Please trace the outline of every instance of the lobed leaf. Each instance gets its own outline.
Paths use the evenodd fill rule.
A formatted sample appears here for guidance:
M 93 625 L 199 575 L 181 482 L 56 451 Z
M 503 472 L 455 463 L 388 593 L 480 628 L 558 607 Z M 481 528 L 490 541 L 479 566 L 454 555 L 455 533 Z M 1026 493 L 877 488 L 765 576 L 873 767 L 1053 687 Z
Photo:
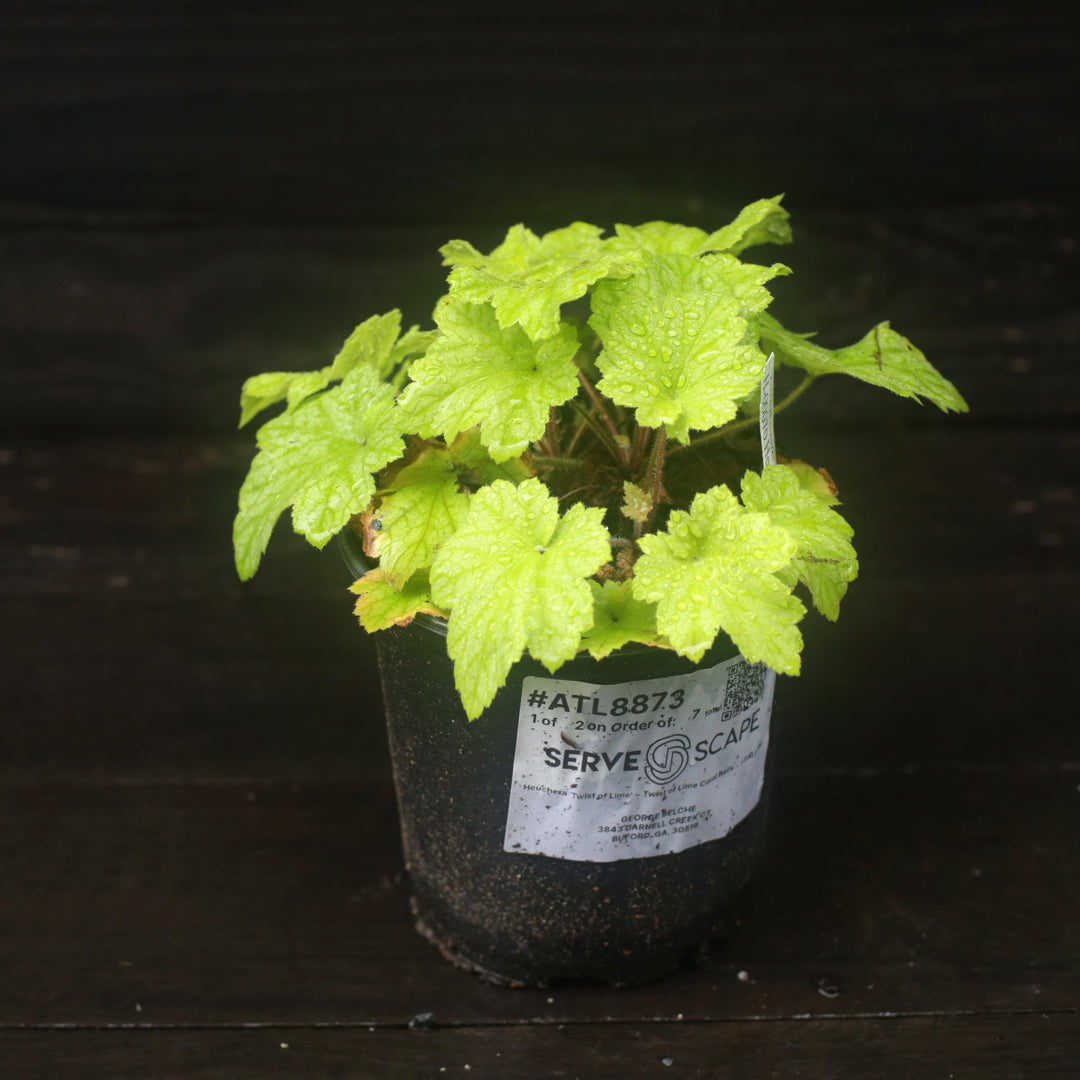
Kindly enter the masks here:
M 656 220 L 637 226 L 619 224 L 615 226 L 616 237 L 609 242 L 616 250 L 628 252 L 638 251 L 659 254 L 680 254 L 697 257 L 710 249 L 706 246 L 709 236 L 705 231 L 699 228 L 660 220 Z
M 726 252 L 736 256 L 748 248 L 766 243 L 785 244 L 792 242 L 792 233 L 789 221 L 790 215 L 780 204 L 783 194 L 774 197 L 755 201 L 742 209 L 734 221 L 711 234 L 707 239 L 705 249 Z
M 411 623 L 417 614 L 424 613 L 439 616 L 444 615 L 431 601 L 428 581 L 424 575 L 415 575 L 401 588 L 395 587 L 381 568 L 374 568 L 351 586 L 349 590 L 359 595 L 353 610 L 364 629 L 371 632 Z
M 740 262 L 732 256 L 719 255 L 701 259 L 679 254 L 660 255 L 645 253 L 641 270 L 628 279 L 603 281 L 594 291 L 591 324 L 604 343 L 596 363 L 603 376 L 597 387 L 619 405 L 636 408 L 637 423 L 650 427 L 667 426 L 670 436 L 687 443 L 690 429 L 712 429 L 735 417 L 739 402 L 758 385 L 766 357 L 756 345 L 747 343 L 747 314 L 761 310 L 771 299 L 763 283 L 787 269 L 778 265 L 768 268 Z
M 496 463 L 518 455 L 543 434 L 551 407 L 564 403 L 576 394 L 579 386 L 573 359 L 578 347 L 574 328 L 564 323 L 556 336 L 540 342 L 531 341 L 520 327 L 500 328 L 492 307 L 444 297 L 436 309 L 435 318 L 441 332 L 424 357 L 413 364 L 410 383 L 400 400 L 411 429 L 426 437 L 439 436 L 450 442 L 461 432 L 479 426 L 480 438 Z
M 560 332 L 560 305 L 583 296 L 592 284 L 608 275 L 628 273 L 634 261 L 599 239 L 603 230 L 593 225 L 577 222 L 539 237 L 520 223 L 509 230 L 503 243 L 486 256 L 464 241 L 452 241 L 440 249 L 446 264 L 454 267 L 449 276 L 450 296 L 476 304 L 491 302 L 501 329 L 518 324 L 531 340 L 547 339 Z
M 371 554 L 379 558 L 381 567 L 391 585 L 399 589 L 420 569 L 430 567 L 440 546 L 463 522 L 468 510 L 469 496 L 460 489 L 457 467 L 449 449 L 428 448 L 412 463 L 396 474 L 389 493 L 381 501 L 378 512 L 380 527 Z
M 240 580 L 249 580 L 256 572 L 278 518 L 292 502 L 292 488 L 282 483 L 280 476 L 280 466 L 267 454 L 260 452 L 255 456 L 239 492 L 239 508 L 233 524 L 233 540 L 235 564 Z
M 762 347 L 774 352 L 781 362 L 800 368 L 815 376 L 836 373 L 845 374 L 909 398 L 925 398 L 943 410 L 968 411 L 968 405 L 953 384 L 938 372 L 909 340 L 891 329 L 888 322 L 882 322 L 855 344 L 836 350 L 826 349 L 808 340 L 808 336 L 790 332 L 768 314 L 762 314 L 758 320 Z
M 517 486 L 500 479 L 473 495 L 466 521 L 442 547 L 431 571 L 432 598 L 439 607 L 449 611 L 447 650 L 454 661 L 455 679 L 469 719 L 475 719 L 489 704 L 512 666 L 526 649 L 552 671 L 576 653 L 583 633 L 593 623 L 592 594 L 586 579 L 610 558 L 608 535 L 602 523 L 603 510 L 575 505 L 560 519 L 558 502 L 535 477 Z
M 261 411 L 283 400 L 293 407 L 305 398 L 327 386 L 330 381 L 330 368 L 326 367 L 314 372 L 267 372 L 250 377 L 242 384 L 240 404 L 241 412 L 239 426 L 243 427 Z
M 678 653 L 698 661 L 723 628 L 750 664 L 762 660 L 781 673 L 798 674 L 802 641 L 797 625 L 806 609 L 791 592 L 793 583 L 784 583 L 775 575 L 789 564 L 798 547 L 792 537 L 764 514 L 745 510 L 725 486 L 718 486 L 696 496 L 689 511 L 672 512 L 665 532 L 643 536 L 639 542 L 643 554 L 635 564 L 634 595 L 640 600 L 657 602 L 657 627 Z
M 370 367 L 358 367 L 339 386 L 306 400 L 300 406 L 265 423 L 256 434 L 260 449 L 241 488 L 238 513 L 234 523 L 234 547 L 239 575 L 244 580 L 254 575 L 278 516 L 291 505 L 294 529 L 320 548 L 370 502 L 375 490 L 373 474 L 402 453 L 402 423 L 391 390 Z
M 601 659 L 628 643 L 656 644 L 660 638 L 656 622 L 656 605 L 634 598 L 632 581 L 619 582 L 609 581 L 602 583 L 590 579 L 594 605 L 594 619 L 592 627 L 585 632 L 581 639 L 581 647 L 587 649 L 595 659 Z
M 759 200 L 743 208 L 734 221 L 710 234 L 699 228 L 662 221 L 652 221 L 639 226 L 616 225 L 616 236 L 610 244 L 618 251 L 647 251 L 659 254 L 680 254 L 698 256 L 711 252 L 722 252 L 737 256 L 745 249 L 764 243 L 790 244 L 792 238 L 788 212 L 780 206 L 781 196 Z
M 246 380 L 241 391 L 241 427 L 265 408 L 284 400 L 290 410 L 331 383 L 342 379 L 360 364 L 372 367 L 383 379 L 409 355 L 423 352 L 434 337 L 434 332 L 422 332 L 415 325 L 399 338 L 401 313 L 395 309 L 388 313 L 371 317 L 355 329 L 340 349 L 332 364 L 314 371 L 300 372 L 272 372 L 256 375 Z
M 765 468 L 761 474 L 747 472 L 742 479 L 742 501 L 749 510 L 767 514 L 770 520 L 787 531 L 798 546 L 791 567 L 798 579 L 809 587 L 816 609 L 835 622 L 839 613 L 839 605 L 849 583 L 857 577 L 858 563 L 851 541 L 853 531 L 850 525 L 818 495 L 804 487 L 795 471 L 786 465 L 773 465 Z
M 787 467 L 795 474 L 804 489 L 811 492 L 828 506 L 836 505 L 840 502 L 836 485 L 828 471 L 822 468 L 816 468 L 798 459 L 786 461 Z
M 438 330 L 421 331 L 418 325 L 412 325 L 396 342 L 384 367 L 385 372 L 392 372 L 397 369 L 390 380 L 395 389 L 399 389 L 406 379 L 413 359 L 424 354 L 438 336 Z
M 630 481 L 623 481 L 624 497 L 621 509 L 623 514 L 632 521 L 639 522 L 646 522 L 653 510 L 652 495 Z
M 494 462 L 481 441 L 479 429 L 474 428 L 459 435 L 448 449 L 453 460 L 464 473 L 465 481 L 475 486 L 488 484 L 497 479 L 504 479 L 516 484 L 536 474 L 528 458 L 510 458 L 500 462 Z
M 386 377 L 393 365 L 391 357 L 400 332 L 401 316 L 400 310 L 394 309 L 383 315 L 375 315 L 358 325 L 346 340 L 335 357 L 331 369 L 333 378 L 343 378 L 358 366 L 363 365 L 370 367 L 382 378 Z M 413 327 L 409 333 L 415 332 L 417 328 Z

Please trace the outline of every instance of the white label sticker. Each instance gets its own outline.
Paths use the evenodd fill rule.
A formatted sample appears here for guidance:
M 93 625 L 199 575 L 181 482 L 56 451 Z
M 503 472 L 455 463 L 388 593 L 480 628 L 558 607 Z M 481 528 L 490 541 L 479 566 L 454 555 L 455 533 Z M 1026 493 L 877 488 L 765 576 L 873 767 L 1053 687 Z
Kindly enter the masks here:
M 762 664 L 749 665 L 740 655 L 713 667 L 677 676 L 606 685 L 532 676 L 523 681 L 513 776 L 504 844 L 506 852 L 539 854 L 570 860 L 604 862 L 674 853 L 726 835 L 756 807 L 761 794 L 776 673 Z
M 774 424 L 774 373 L 775 367 L 774 354 L 770 353 L 765 366 L 760 388 L 759 425 L 763 467 L 776 464 Z

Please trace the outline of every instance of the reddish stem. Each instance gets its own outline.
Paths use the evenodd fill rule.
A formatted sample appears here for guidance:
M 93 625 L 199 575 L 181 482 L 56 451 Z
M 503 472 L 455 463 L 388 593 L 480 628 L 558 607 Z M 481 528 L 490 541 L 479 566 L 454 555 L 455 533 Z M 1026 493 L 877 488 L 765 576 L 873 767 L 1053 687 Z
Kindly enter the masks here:
M 590 399 L 606 426 L 612 438 L 613 443 L 617 450 L 617 456 L 625 466 L 628 462 L 627 453 L 620 443 L 620 433 L 606 409 L 602 398 L 590 382 L 580 367 L 577 367 L 578 378 Z

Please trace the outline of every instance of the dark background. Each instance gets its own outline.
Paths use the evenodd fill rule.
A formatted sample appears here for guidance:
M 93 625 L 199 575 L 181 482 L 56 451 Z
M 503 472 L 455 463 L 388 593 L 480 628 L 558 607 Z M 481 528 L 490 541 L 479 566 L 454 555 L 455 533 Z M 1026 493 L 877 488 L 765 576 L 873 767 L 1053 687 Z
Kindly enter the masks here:
M 545 229 L 575 215 L 607 221 L 665 212 L 712 222 L 717 209 L 788 188 L 799 209 L 870 209 L 965 205 L 986 200 L 1068 198 L 1077 147 L 1070 119 L 1076 16 L 1043 4 L 915 3 L 885 8 L 861 3 L 554 2 L 541 5 L 417 2 L 378 5 L 253 3 L 44 3 L 6 3 L 3 193 L 7 221 L 157 224 L 413 226 L 459 224 L 498 226 L 524 215 Z
M 0 8 L 0 580 L 4 610 L 0 711 L 0 971 L 0 1075 L 219 1075 L 418 1075 L 473 1056 L 476 1075 L 552 1075 L 590 1046 L 601 1077 L 673 1055 L 706 1076 L 721 1043 L 732 1075 L 911 1076 L 932 1055 L 961 1075 L 1076 1075 L 1079 744 L 1072 691 L 1077 611 L 1077 134 L 1072 119 L 1080 18 L 1064 5 L 727 3 L 339 4 L 7 1 Z M 845 345 L 883 317 L 916 342 L 969 399 L 971 415 L 951 418 L 860 385 L 826 381 L 777 423 L 780 445 L 834 473 L 864 567 L 836 627 L 808 620 L 805 674 L 777 691 L 781 792 L 760 915 L 712 969 L 634 996 L 591 990 L 505 997 L 451 970 L 408 927 L 372 643 L 356 629 L 341 563 L 279 528 L 258 578 L 241 587 L 231 566 L 230 523 L 253 439 L 235 430 L 240 382 L 255 371 L 321 367 L 359 320 L 395 306 L 424 325 L 444 281 L 437 246 L 458 235 L 488 249 L 517 220 L 539 232 L 579 218 L 605 226 L 664 218 L 715 229 L 753 199 L 783 191 L 796 231 L 774 309 L 790 326 Z M 449 1026 L 418 1036 L 404 1021 L 433 1008 Z M 838 1000 L 819 992 L 825 975 L 844 984 Z M 770 1020 L 771 1041 L 740 1019 Z

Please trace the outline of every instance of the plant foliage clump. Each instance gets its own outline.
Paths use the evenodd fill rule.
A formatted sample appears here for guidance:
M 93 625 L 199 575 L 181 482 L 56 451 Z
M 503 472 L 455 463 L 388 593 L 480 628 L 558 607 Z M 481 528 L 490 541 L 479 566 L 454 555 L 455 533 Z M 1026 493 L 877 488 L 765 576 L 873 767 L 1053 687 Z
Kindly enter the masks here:
M 539 237 L 520 224 L 488 255 L 460 239 L 442 247 L 449 292 L 435 305 L 433 330 L 403 329 L 397 310 L 361 322 L 330 364 L 311 372 L 270 372 L 247 379 L 241 394 L 241 424 L 281 401 L 285 409 L 257 430 L 257 453 L 240 493 L 233 541 L 240 578 L 254 575 L 278 517 L 290 507 L 294 528 L 318 548 L 345 527 L 358 531 L 375 566 L 352 587 L 361 624 L 373 631 L 406 624 L 421 613 L 448 620 L 447 644 L 467 716 L 478 717 L 526 651 L 552 671 L 583 649 L 600 658 L 632 642 L 668 648 L 697 661 L 722 631 L 748 659 L 796 675 L 802 646 L 800 587 L 819 612 L 832 620 L 859 566 L 830 476 L 794 458 L 763 463 L 757 437 L 760 385 L 769 355 L 799 376 L 779 411 L 825 375 L 842 374 L 951 410 L 967 411 L 963 398 L 912 344 L 883 321 L 851 346 L 831 351 L 783 327 L 768 311 L 771 283 L 789 268 L 742 260 L 747 248 L 791 241 L 788 215 L 777 197 L 755 202 L 714 233 L 663 221 L 615 228 L 614 236 L 581 221 Z

